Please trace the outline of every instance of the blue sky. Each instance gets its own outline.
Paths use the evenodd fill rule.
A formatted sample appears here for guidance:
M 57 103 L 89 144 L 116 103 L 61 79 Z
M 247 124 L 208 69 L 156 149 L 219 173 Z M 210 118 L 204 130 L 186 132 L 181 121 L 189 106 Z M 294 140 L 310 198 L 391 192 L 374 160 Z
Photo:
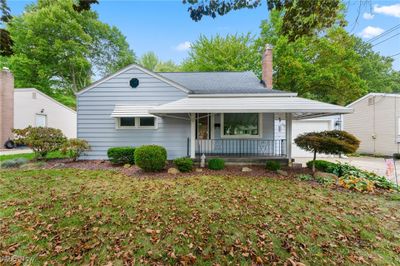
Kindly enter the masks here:
M 140 1 L 136 0 L 100 0 L 98 5 L 92 5 L 99 14 L 100 20 L 109 24 L 117 26 L 127 38 L 131 48 L 139 56 L 148 51 L 153 51 L 163 60 L 171 59 L 179 64 L 187 55 L 191 42 L 195 41 L 201 34 L 211 36 L 219 33 L 220 35 L 250 32 L 256 36 L 259 32 L 260 21 L 267 19 L 268 13 L 265 5 L 253 10 L 241 10 L 232 12 L 222 17 L 214 19 L 205 17 L 199 22 L 195 22 L 190 19 L 187 7 L 179 0 Z M 359 0 L 345 0 L 348 5 L 347 18 L 349 22 L 348 31 L 367 40 L 395 26 L 400 24 L 400 0 L 371 0 L 371 5 L 363 5 L 359 12 Z M 400 53 L 400 34 L 386 41 L 384 40 L 400 32 L 400 27 L 374 42 L 374 50 L 379 52 L 383 55 L 390 56 Z M 13 14 L 21 14 L 25 5 L 36 1 L 13 0 L 7 0 Z M 400 54 L 395 57 L 394 69 L 400 70 Z M 379 45 L 380 40 L 384 42 Z

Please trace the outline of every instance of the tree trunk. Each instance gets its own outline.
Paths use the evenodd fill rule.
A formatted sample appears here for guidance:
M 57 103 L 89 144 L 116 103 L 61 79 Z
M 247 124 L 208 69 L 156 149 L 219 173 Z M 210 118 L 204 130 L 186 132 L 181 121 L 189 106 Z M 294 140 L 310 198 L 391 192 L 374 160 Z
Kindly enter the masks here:
M 314 151 L 313 157 L 312 170 L 314 174 L 315 172 L 315 165 L 316 155 L 316 151 Z

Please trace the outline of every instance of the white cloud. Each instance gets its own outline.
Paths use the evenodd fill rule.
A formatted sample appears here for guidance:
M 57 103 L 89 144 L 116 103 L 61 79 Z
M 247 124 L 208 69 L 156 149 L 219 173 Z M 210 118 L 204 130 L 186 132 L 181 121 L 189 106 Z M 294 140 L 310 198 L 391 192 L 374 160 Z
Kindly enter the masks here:
M 190 49 L 191 47 L 191 43 L 192 42 L 186 41 L 184 42 L 183 42 L 179 44 L 175 47 L 176 50 L 181 51 L 186 51 Z
M 374 15 L 370 13 L 366 12 L 363 14 L 363 18 L 367 20 L 370 20 L 374 18 Z
M 374 5 L 373 11 L 378 14 L 382 14 L 390 16 L 399 17 L 400 19 L 400 3 L 398 4 L 396 4 L 385 6 Z
M 382 28 L 370 26 L 368 26 L 362 30 L 359 34 L 361 37 L 366 38 L 371 38 L 376 36 L 379 35 L 385 31 Z

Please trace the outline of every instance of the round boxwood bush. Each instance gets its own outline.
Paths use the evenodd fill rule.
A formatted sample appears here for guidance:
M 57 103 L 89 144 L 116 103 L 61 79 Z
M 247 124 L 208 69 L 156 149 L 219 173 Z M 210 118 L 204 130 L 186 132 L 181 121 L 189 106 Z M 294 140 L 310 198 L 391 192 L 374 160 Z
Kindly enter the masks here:
M 208 168 L 212 170 L 223 170 L 225 166 L 225 161 L 223 159 L 219 158 L 213 158 L 209 160 L 208 161 Z
M 182 158 L 178 158 L 174 160 L 174 163 L 179 171 L 182 172 L 188 172 L 192 171 L 193 167 L 193 160 L 191 158 L 183 157 Z
M 135 147 L 113 147 L 108 149 L 107 154 L 110 161 L 114 164 L 134 164 L 135 162 L 134 155 L 135 151 Z
M 161 146 L 153 145 L 145 145 L 138 148 L 136 148 L 135 153 L 135 157 L 134 155 L 136 165 L 145 171 L 152 172 L 158 171 L 162 170 L 165 166 L 167 158 L 167 152 L 165 148 Z
M 272 171 L 276 171 L 281 169 L 281 166 L 279 162 L 275 161 L 267 161 L 266 164 L 266 169 Z

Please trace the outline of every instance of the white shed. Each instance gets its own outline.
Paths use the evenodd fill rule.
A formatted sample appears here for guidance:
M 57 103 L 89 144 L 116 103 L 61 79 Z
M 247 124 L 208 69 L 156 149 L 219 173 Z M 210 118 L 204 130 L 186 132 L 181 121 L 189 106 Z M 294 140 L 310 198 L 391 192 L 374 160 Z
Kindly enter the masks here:
M 14 89 L 14 128 L 19 129 L 25 128 L 29 126 L 37 127 L 41 126 L 46 127 L 58 128 L 69 138 L 76 138 L 77 132 L 77 116 L 76 111 L 62 104 L 38 90 L 34 88 L 26 88 L 22 89 Z

